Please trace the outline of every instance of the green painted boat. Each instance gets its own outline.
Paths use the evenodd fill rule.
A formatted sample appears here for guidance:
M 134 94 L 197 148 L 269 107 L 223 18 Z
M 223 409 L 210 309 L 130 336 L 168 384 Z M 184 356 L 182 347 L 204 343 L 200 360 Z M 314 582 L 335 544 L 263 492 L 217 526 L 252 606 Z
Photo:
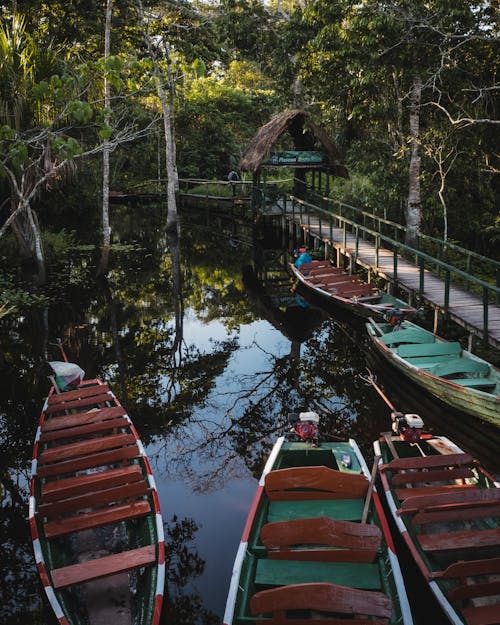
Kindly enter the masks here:
M 313 293 L 325 301 L 365 318 L 375 314 L 387 317 L 392 313 L 405 316 L 417 314 L 417 310 L 409 306 L 409 304 L 381 290 L 374 285 L 361 281 L 357 275 L 348 273 L 342 269 L 334 266 L 330 261 L 311 260 L 313 261 L 302 263 L 298 266 L 294 263 L 289 264 L 290 271 L 297 280 Z
M 367 466 L 355 441 L 313 443 L 303 440 L 294 441 L 281 436 L 275 443 L 260 480 L 245 526 L 235 560 L 223 621 L 225 625 L 330 623 L 411 625 L 413 622 L 398 561 L 385 516 Z
M 459 342 L 450 342 L 406 320 L 395 326 L 388 323 L 377 323 L 372 319 L 365 324 L 375 349 L 397 369 L 427 391 L 452 407 L 500 426 L 500 370 L 484 360 L 463 349 Z
M 388 509 L 415 562 L 450 622 L 454 625 L 496 625 L 500 621 L 500 484 L 479 462 L 446 437 L 422 434 L 417 443 L 387 433 L 374 443 L 374 450 L 379 460 L 379 473 Z

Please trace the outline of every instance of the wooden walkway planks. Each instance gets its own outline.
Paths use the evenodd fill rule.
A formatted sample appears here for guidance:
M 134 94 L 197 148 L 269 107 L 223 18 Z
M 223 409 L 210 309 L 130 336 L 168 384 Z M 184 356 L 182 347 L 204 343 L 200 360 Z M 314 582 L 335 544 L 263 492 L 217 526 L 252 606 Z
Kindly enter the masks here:
M 429 271 L 425 269 L 424 290 L 420 294 L 420 267 L 397 255 L 397 284 L 412 295 L 418 294 L 424 303 L 436 309 L 444 310 L 445 305 L 445 281 Z M 468 292 L 450 283 L 448 310 L 450 318 L 473 334 L 483 337 L 484 329 L 483 305 L 481 297 Z M 306 224 L 296 213 L 294 217 L 290 211 L 284 214 L 287 220 L 292 220 L 313 237 L 330 244 L 345 254 L 354 254 L 356 247 L 356 238 L 354 234 L 346 233 L 344 247 L 344 232 L 342 228 L 329 228 L 323 221 L 321 227 L 319 218 L 313 214 L 308 215 Z M 377 274 L 394 284 L 394 256 L 393 251 L 379 248 L 378 263 L 376 257 L 376 249 L 374 244 L 369 241 L 358 239 L 357 263 L 367 269 L 375 270 Z M 500 306 L 491 303 L 488 308 L 488 342 L 496 348 L 500 348 Z

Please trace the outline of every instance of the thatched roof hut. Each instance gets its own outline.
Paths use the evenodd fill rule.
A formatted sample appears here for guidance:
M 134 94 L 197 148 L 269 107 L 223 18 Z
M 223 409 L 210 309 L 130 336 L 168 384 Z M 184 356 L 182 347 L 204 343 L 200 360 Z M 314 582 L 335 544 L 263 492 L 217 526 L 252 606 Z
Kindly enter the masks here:
M 240 170 L 256 173 L 262 166 L 279 167 L 278 166 L 323 171 L 334 176 L 348 177 L 347 169 L 342 163 L 341 156 L 335 145 L 324 130 L 313 123 L 306 111 L 299 109 L 288 109 L 276 115 L 266 124 L 259 129 L 249 144 L 239 163 Z M 272 154 L 280 139 L 287 131 L 290 135 L 293 146 L 293 151 Z

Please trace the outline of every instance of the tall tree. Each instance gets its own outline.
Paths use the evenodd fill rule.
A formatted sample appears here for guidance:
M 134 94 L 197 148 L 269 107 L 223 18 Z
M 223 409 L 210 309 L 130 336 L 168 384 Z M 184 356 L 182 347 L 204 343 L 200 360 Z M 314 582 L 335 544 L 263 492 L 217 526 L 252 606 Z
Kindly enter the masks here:
M 109 216 L 109 204 L 110 172 L 109 161 L 110 151 L 107 140 L 105 138 L 103 148 L 103 173 L 102 196 L 102 220 L 103 244 L 100 263 L 98 272 L 103 275 L 107 270 L 110 248 L 111 236 L 111 232 Z M 111 102 L 110 85 L 107 73 L 107 67 L 110 55 L 111 23 L 112 18 L 113 0 L 106 0 L 105 36 L 104 55 L 104 109 L 105 107 L 104 121 L 105 125 L 109 126 L 111 113 L 110 112 Z
M 161 39 L 155 44 L 151 36 L 149 22 L 144 11 L 142 1 L 138 0 L 137 4 L 139 12 L 139 16 L 144 29 L 144 36 L 149 56 L 153 64 L 153 73 L 156 83 L 157 92 L 161 105 L 164 129 L 166 162 L 167 186 L 167 230 L 173 230 L 178 228 L 178 220 L 176 198 L 176 191 L 178 188 L 178 178 L 177 173 L 173 127 L 173 114 L 171 101 L 164 86 L 164 78 L 160 67 L 159 58 L 159 49 L 161 44 L 164 43 Z M 169 74 L 170 91 L 173 87 L 171 74 Z M 168 41 L 164 48 L 168 53 Z

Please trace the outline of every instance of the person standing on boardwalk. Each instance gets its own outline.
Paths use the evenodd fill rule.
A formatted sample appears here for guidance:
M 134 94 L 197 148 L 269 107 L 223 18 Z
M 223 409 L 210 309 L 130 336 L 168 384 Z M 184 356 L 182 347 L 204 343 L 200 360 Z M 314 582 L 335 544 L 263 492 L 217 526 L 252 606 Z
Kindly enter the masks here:
M 227 177 L 231 185 L 232 188 L 232 192 L 233 198 L 236 194 L 236 184 L 239 179 L 239 176 L 237 172 L 233 170 L 229 172 Z

